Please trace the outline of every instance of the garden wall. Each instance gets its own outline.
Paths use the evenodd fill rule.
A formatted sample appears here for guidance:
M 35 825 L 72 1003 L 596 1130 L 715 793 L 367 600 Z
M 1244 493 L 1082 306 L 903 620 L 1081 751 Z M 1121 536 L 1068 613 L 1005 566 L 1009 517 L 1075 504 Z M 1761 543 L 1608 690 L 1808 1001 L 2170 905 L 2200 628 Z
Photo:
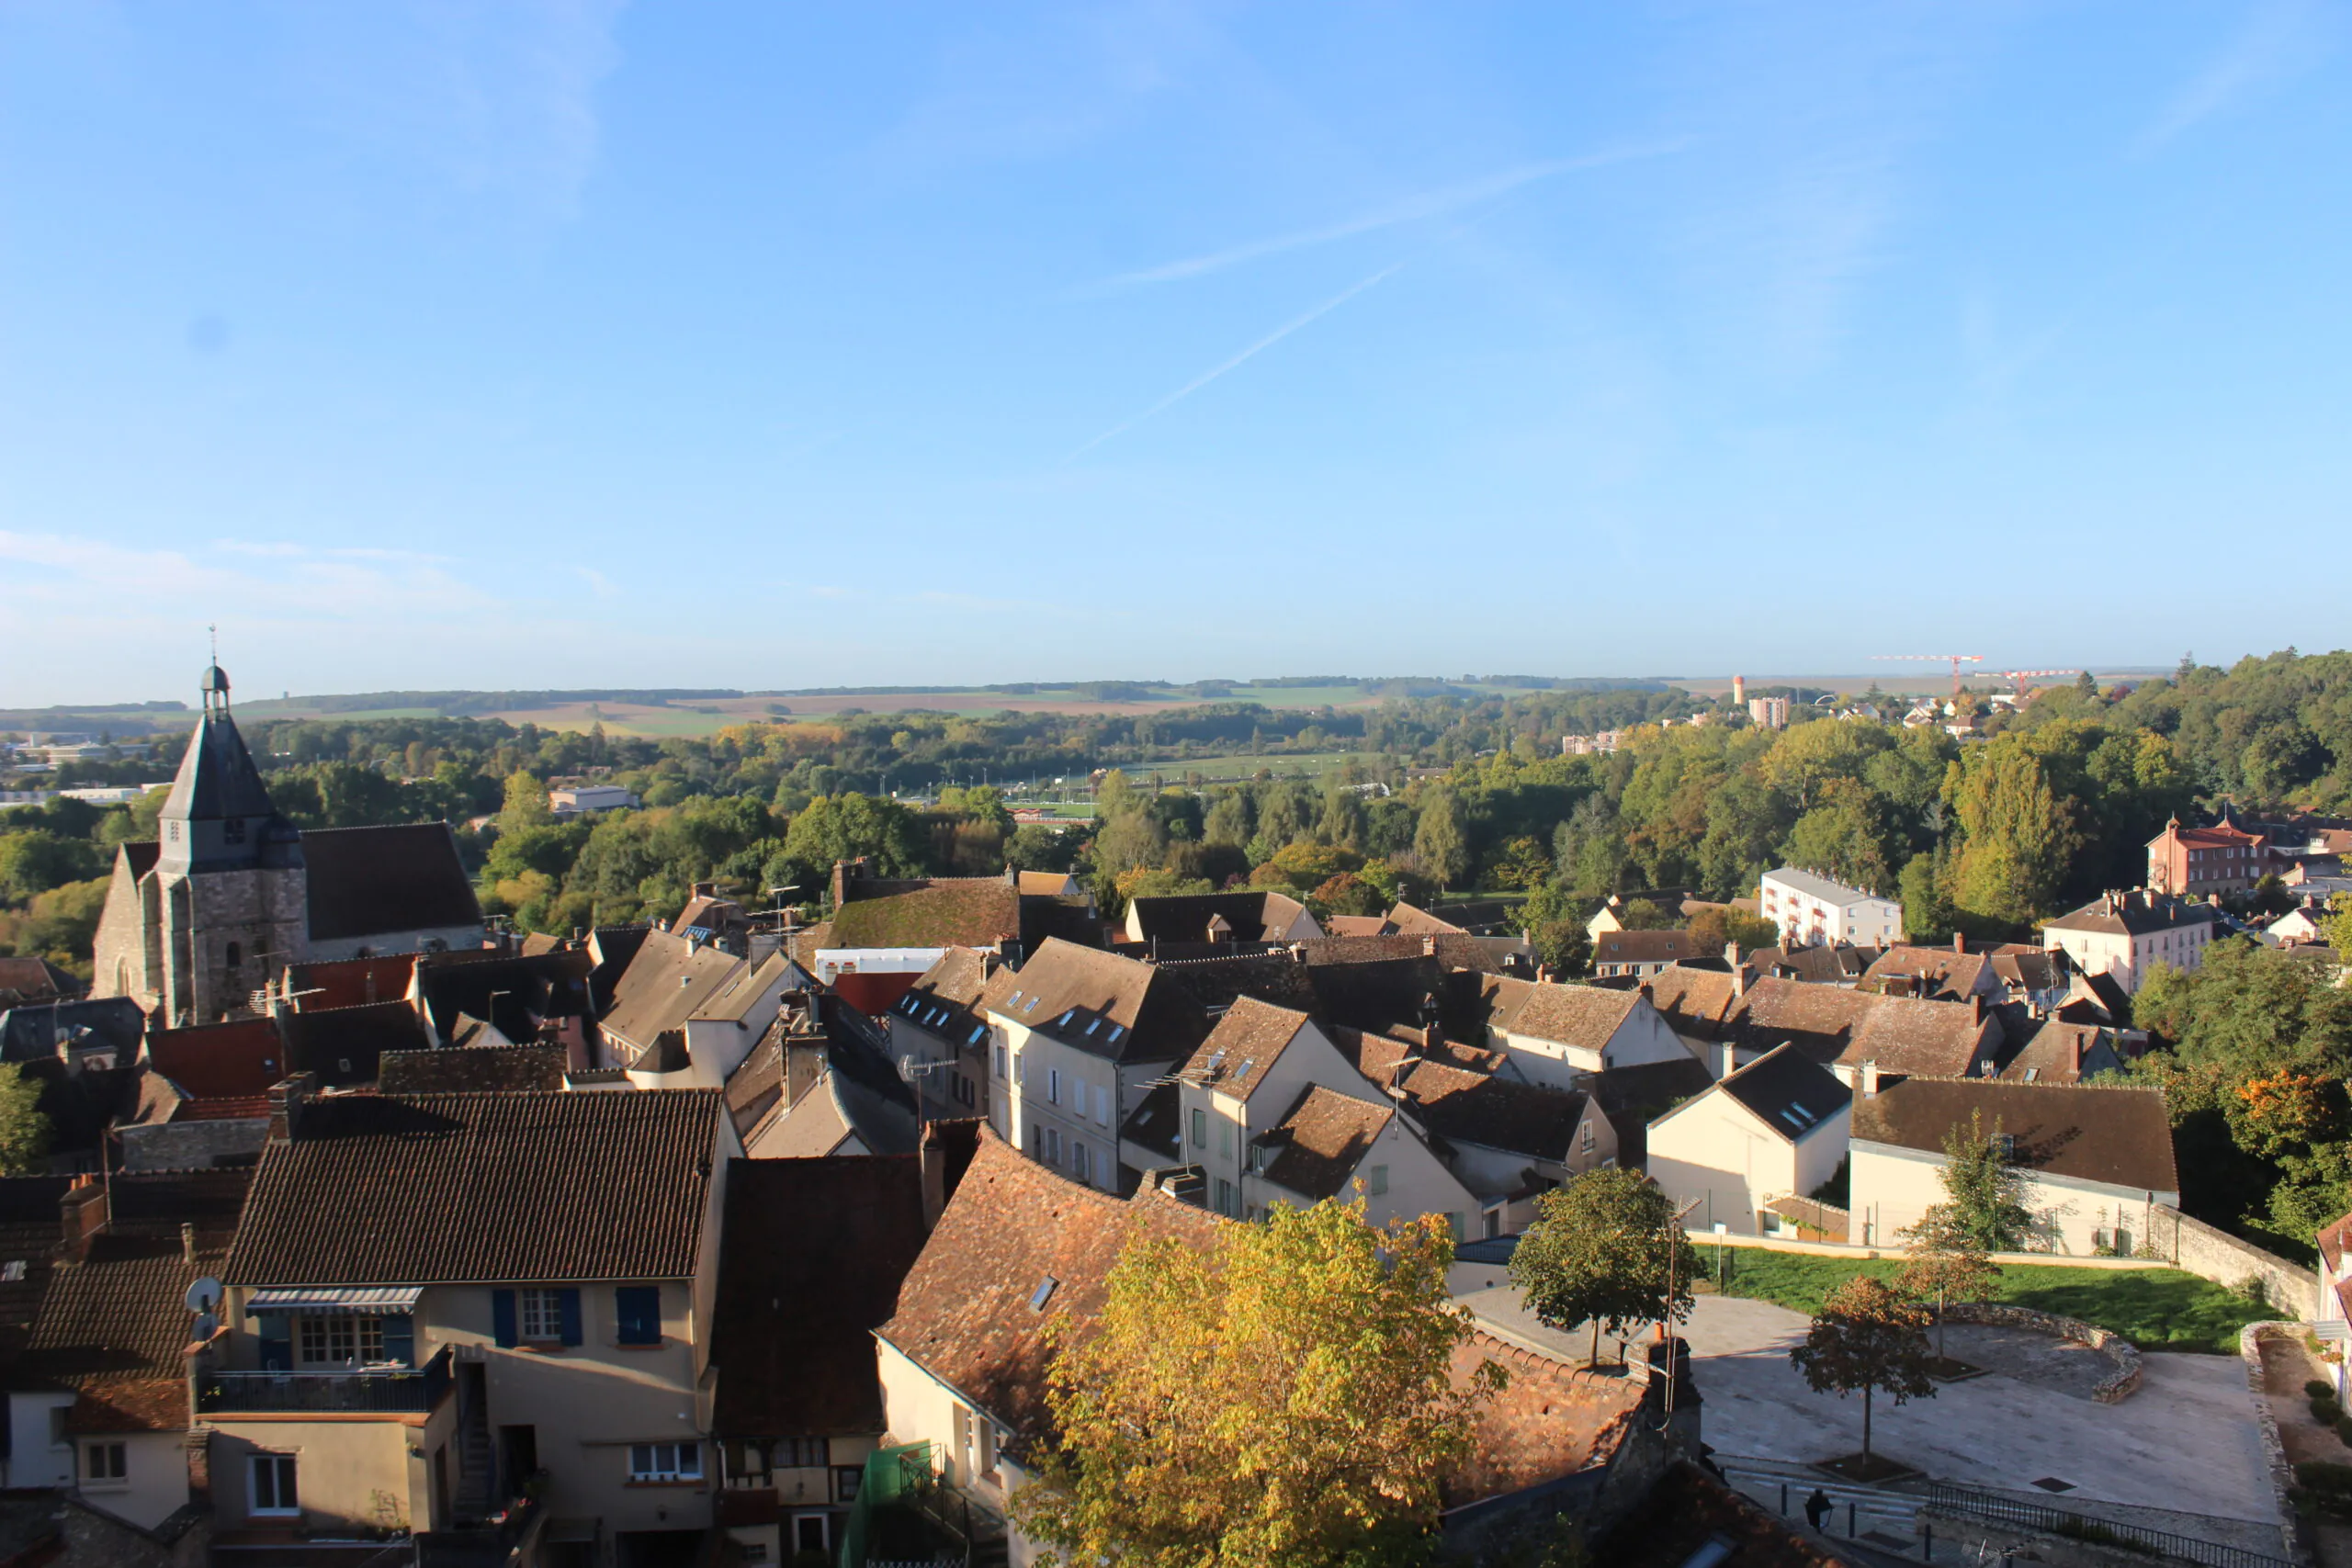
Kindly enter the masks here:
M 2150 1241 L 2182 1269 L 2233 1289 L 2241 1289 L 2249 1278 L 2261 1280 L 2268 1304 L 2302 1320 L 2315 1318 L 2319 1306 L 2317 1269 L 2293 1263 L 2169 1207 L 2158 1205 L 2151 1212 Z
M 2100 1404 L 2118 1404 L 2139 1388 L 2143 1374 L 2140 1353 L 2132 1343 L 2111 1331 L 2083 1321 L 2007 1303 L 1952 1303 L 1944 1307 L 1945 1321 L 2025 1328 L 2087 1346 L 2104 1355 L 2116 1369 L 2094 1387 L 2092 1397 Z

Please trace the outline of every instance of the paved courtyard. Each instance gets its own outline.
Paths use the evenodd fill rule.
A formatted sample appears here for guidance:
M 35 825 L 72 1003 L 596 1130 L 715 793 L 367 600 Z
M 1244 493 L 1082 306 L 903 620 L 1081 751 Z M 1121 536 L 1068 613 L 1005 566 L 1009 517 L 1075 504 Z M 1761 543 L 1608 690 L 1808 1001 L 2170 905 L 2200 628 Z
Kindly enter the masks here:
M 2140 1390 L 2119 1405 L 2100 1405 L 2075 1392 L 1996 1372 L 1940 1387 L 1936 1397 L 1895 1408 L 1882 1395 L 1873 1403 L 1873 1449 L 1941 1480 L 2028 1493 L 2045 1478 L 2072 1483 L 2051 1501 L 2095 1500 L 2248 1520 L 2273 1521 L 2268 1485 L 2242 1365 L 2235 1358 L 2151 1353 Z M 1809 1324 L 1803 1314 L 1755 1300 L 1702 1296 L 1685 1331 L 1703 1405 L 1703 1438 L 1723 1455 L 1811 1461 L 1860 1449 L 1860 1397 L 1815 1394 L 1787 1359 Z M 1500 1326 L 1581 1361 L 1589 1349 L 1589 1334 L 1549 1330 L 1521 1309 L 1517 1292 L 1506 1286 L 1465 1295 L 1460 1303 Z

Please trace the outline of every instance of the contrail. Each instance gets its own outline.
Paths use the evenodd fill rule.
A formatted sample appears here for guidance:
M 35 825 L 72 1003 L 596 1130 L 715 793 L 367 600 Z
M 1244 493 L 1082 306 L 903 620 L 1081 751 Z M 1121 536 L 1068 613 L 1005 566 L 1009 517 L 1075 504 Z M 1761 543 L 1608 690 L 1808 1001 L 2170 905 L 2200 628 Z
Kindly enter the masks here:
M 1413 197 L 1395 205 L 1332 225 L 1269 238 L 1114 276 L 1095 287 L 1104 288 L 1181 280 L 1261 257 L 1331 242 L 1452 211 L 1509 193 L 1523 186 L 1568 171 L 1603 166 L 1672 153 L 1689 143 L 1686 140 L 1615 149 L 1577 157 L 1524 164 L 1461 185 Z
M 1256 341 L 1229 358 L 1199 376 L 1132 417 L 1114 426 L 1072 450 L 1061 461 L 1066 465 L 1093 448 L 1141 424 L 1241 365 L 1252 357 L 1400 270 L 1408 263 L 1402 259 L 1369 276 Z

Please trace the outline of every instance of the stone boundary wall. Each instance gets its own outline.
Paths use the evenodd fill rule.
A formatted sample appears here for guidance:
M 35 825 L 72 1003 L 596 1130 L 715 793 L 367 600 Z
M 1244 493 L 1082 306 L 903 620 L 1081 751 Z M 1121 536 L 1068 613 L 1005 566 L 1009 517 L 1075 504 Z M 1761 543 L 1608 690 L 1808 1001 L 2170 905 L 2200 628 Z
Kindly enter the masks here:
M 2258 1436 L 2270 1480 L 2287 1555 L 2301 1568 L 2310 1568 L 2315 1560 L 2312 1544 L 2301 1526 L 2291 1498 L 2296 1477 L 2284 1453 L 2283 1443 L 2267 1390 L 2260 1352 L 2261 1340 L 2275 1336 L 2301 1338 L 2305 1330 L 2300 1322 L 2269 1321 L 2248 1324 L 2241 1329 L 2240 1353 L 2258 1427 Z
M 2109 1330 L 2082 1321 L 2006 1303 L 1951 1303 L 1944 1309 L 1945 1321 L 2025 1328 L 2087 1346 L 2113 1361 L 2116 1370 L 2094 1387 L 2092 1397 L 2098 1403 L 2113 1404 L 2121 1402 L 2138 1389 L 2144 1374 L 2140 1353 L 2132 1343 Z
M 1726 1246 L 1814 1256 L 1859 1259 L 1905 1258 L 1907 1249 L 1898 1246 L 1870 1246 L 1727 1234 L 1720 1236 L 1708 1230 L 1686 1230 L 1686 1237 L 1705 1256 L 1704 1249 L 1719 1243 Z M 2113 1258 L 2036 1252 L 2000 1252 L 1988 1255 L 1993 1262 L 2003 1265 L 2046 1266 L 2116 1270 L 2141 1270 L 2188 1267 L 2165 1258 Z
M 2236 1291 L 2250 1278 L 2262 1280 L 2269 1305 L 2304 1320 L 2316 1317 L 2319 1306 L 2317 1269 L 2287 1260 L 2167 1206 L 2158 1205 L 2151 1212 L 2150 1240 L 2184 1270 Z

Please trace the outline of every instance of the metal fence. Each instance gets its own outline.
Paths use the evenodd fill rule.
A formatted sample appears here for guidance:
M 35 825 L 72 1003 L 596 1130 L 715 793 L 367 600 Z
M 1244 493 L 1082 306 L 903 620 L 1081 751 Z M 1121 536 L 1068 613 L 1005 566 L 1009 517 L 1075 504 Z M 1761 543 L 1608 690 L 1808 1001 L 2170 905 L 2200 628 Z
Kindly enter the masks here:
M 432 1411 L 450 1385 L 450 1349 L 446 1346 L 422 1368 L 393 1368 L 341 1371 L 209 1371 L 199 1375 L 196 1394 L 199 1413 L 291 1412 L 413 1414 Z
M 2047 1506 L 2030 1501 L 1939 1483 L 1928 1486 L 1925 1501 L 1938 1510 L 1980 1520 L 2013 1525 L 2091 1542 L 2121 1545 L 2215 1568 L 2294 1568 L 2290 1560 L 2214 1541 Z

